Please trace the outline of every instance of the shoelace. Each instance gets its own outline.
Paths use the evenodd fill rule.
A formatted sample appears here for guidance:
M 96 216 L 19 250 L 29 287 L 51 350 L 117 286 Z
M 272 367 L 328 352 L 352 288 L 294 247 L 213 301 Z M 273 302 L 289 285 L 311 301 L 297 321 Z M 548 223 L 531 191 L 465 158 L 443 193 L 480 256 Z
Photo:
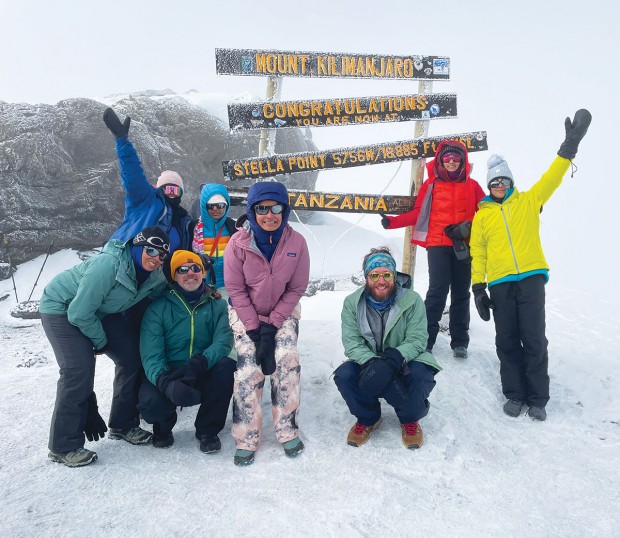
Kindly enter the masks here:
M 411 435 L 412 436 L 416 434 L 418 425 L 417 422 L 412 422 L 414 423 L 403 424 L 403 428 L 405 431 L 407 435 Z
M 357 435 L 359 435 L 365 432 L 365 431 L 368 427 L 361 425 L 358 423 L 356 423 L 354 427 L 354 433 Z

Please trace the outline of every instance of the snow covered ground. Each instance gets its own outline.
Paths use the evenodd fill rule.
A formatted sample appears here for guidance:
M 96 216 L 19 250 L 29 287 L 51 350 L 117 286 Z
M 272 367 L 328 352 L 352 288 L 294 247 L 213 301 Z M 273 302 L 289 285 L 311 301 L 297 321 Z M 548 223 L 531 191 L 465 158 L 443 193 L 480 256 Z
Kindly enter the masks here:
M 403 241 L 399 234 L 356 227 L 340 238 L 350 225 L 334 215 L 322 215 L 305 228 L 297 225 L 311 248 L 313 277 L 335 277 L 336 289 L 303 299 L 299 346 L 302 359 L 302 403 L 300 423 L 306 450 L 296 461 L 286 458 L 273 433 L 269 404 L 265 398 L 263 443 L 252 467 L 235 468 L 229 420 L 221 436 L 223 447 L 218 455 L 201 454 L 192 427 L 197 408 L 183 409 L 175 431 L 175 445 L 167 450 L 132 446 L 120 440 L 86 444 L 100 455 L 96 464 L 74 470 L 47 461 L 47 439 L 57 376 L 56 361 L 38 320 L 19 320 L 8 315 L 15 302 L 11 279 L 0 282 L 0 313 L 0 364 L 3 373 L 0 388 L 0 535 L 13 537 L 176 536 L 419 536 L 618 536 L 620 465 L 620 355 L 619 316 L 614 305 L 576 289 L 557 288 L 552 279 L 547 289 L 547 330 L 550 343 L 551 399 L 546 423 L 537 423 L 523 415 L 515 420 L 504 415 L 492 323 L 484 323 L 472 312 L 470 358 L 463 362 L 452 358 L 446 335 L 441 333 L 434 351 L 444 370 L 438 375 L 429 415 L 422 421 L 426 444 L 417 452 L 403 448 L 397 418 L 384 406 L 384 422 L 363 448 L 347 447 L 345 437 L 353 421 L 330 376 L 343 359 L 339 318 L 343 298 L 355 288 L 349 277 L 358 271 L 362 257 L 372 245 L 390 244 L 399 258 Z M 111 360 L 99 358 L 95 386 L 103 417 L 109 410 L 113 372 Z M 53 275 L 79 261 L 74 252 L 64 251 L 50 256 L 32 298 L 36 298 Z M 20 301 L 27 298 L 44 259 L 40 258 L 21 265 L 15 276 Z M 424 296 L 427 284 L 425 251 L 421 251 L 414 286 Z

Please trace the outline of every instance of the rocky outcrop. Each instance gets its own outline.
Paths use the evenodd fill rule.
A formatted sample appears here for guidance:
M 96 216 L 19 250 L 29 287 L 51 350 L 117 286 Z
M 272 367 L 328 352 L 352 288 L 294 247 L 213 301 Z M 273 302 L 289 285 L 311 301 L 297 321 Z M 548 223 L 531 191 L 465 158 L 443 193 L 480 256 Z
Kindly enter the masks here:
M 84 250 L 99 246 L 106 241 L 123 219 L 124 199 L 114 147 L 114 138 L 103 124 L 102 115 L 107 105 L 90 99 L 77 98 L 64 100 L 54 105 L 0 104 L 0 260 L 14 265 L 48 252 L 53 241 L 53 251 L 68 248 Z M 191 210 L 198 197 L 200 184 L 206 182 L 224 182 L 221 161 L 257 155 L 259 131 L 230 132 L 227 124 L 182 96 L 165 91 L 131 94 L 115 102 L 113 106 L 119 117 L 132 116 L 130 138 L 138 151 L 148 178 L 156 178 L 163 169 L 175 170 L 183 176 L 185 187 L 183 206 Z M 287 129 L 277 133 L 275 153 L 316 151 L 308 130 Z M 303 173 L 285 179 L 290 188 L 314 189 L 317 173 Z M 234 182 L 244 186 L 249 182 Z

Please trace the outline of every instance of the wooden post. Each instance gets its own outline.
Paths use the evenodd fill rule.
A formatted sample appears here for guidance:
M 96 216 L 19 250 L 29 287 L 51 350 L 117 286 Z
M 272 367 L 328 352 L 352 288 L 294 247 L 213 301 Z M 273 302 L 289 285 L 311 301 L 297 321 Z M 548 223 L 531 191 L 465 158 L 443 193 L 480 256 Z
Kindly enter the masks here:
M 412 227 L 408 226 L 405 231 L 402 268 L 402 272 L 409 274 L 413 280 L 415 268 L 416 250 L 416 245 L 411 243 Z M 410 181 L 410 195 L 417 195 L 424 178 L 424 171 L 426 159 L 418 159 L 412 161 Z M 429 120 L 415 121 L 414 134 L 414 138 L 416 139 L 427 137 L 430 122 Z M 425 94 L 432 92 L 432 81 L 419 81 L 418 93 Z
M 275 129 L 261 129 L 260 133 L 258 153 L 258 157 L 271 156 L 275 153 Z M 271 102 L 279 99 L 281 94 L 282 82 L 282 77 L 269 76 L 267 82 L 266 101 Z

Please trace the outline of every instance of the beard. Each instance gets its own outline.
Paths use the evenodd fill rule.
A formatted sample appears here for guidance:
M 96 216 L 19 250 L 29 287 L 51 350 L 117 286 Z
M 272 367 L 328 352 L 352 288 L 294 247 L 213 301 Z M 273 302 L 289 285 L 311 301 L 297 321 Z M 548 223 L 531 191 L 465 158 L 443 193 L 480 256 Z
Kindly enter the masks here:
M 396 284 L 395 280 L 392 280 L 389 285 L 389 286 L 385 291 L 381 290 L 380 292 L 375 291 L 368 283 L 366 283 L 365 290 L 370 296 L 374 301 L 381 302 L 393 296 L 396 292 Z

